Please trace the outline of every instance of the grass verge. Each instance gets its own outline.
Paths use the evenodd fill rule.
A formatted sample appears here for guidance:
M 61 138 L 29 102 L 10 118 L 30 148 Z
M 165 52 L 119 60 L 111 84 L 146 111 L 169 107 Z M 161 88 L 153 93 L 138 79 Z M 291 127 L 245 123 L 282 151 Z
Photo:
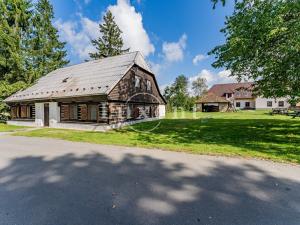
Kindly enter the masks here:
M 105 133 L 69 130 L 51 129 L 41 129 L 30 131 L 21 131 L 14 134 L 23 136 L 34 137 L 47 137 L 67 140 L 72 141 L 129 146 L 164 149 L 174 151 L 181 151 L 199 154 L 217 155 L 251 157 L 271 160 L 275 161 L 300 163 L 300 119 L 293 119 L 287 116 L 270 116 L 264 111 L 243 111 L 234 113 L 198 113 L 195 115 L 189 112 L 179 113 L 174 118 L 174 114 L 168 114 L 166 119 L 161 120 L 160 126 L 151 132 L 139 132 L 135 130 L 147 130 L 154 126 L 157 121 L 141 123 L 134 125 L 135 131 L 129 127 L 123 129 L 110 131 Z

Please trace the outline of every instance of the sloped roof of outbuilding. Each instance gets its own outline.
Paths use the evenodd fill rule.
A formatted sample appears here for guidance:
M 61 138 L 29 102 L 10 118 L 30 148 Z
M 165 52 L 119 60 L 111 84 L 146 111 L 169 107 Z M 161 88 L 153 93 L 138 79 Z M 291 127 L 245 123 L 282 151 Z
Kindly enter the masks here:
M 254 83 L 252 82 L 245 82 L 243 83 L 235 83 L 217 84 L 213 85 L 208 91 L 209 93 L 213 93 L 218 96 L 221 97 L 225 95 L 225 93 L 237 93 L 239 94 L 234 97 L 237 98 L 251 98 L 253 97 L 253 93 L 252 92 Z
M 131 52 L 120 55 L 87 62 L 62 68 L 56 70 L 39 79 L 37 83 L 30 87 L 22 91 L 20 91 L 5 99 L 5 102 L 12 102 L 34 100 L 53 99 L 57 98 L 74 97 L 95 95 L 108 94 L 114 87 L 130 69 L 134 65 L 136 65 L 153 74 L 153 73 L 140 52 Z
M 223 97 L 220 97 L 215 94 L 211 92 L 210 92 L 208 93 L 203 96 L 198 100 L 197 99 L 196 103 L 228 103 L 230 102 Z

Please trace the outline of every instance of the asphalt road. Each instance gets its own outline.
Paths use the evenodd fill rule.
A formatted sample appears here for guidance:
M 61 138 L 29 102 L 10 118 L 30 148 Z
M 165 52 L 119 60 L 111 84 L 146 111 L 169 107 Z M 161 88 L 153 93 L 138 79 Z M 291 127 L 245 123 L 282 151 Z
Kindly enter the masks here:
M 0 139 L 0 225 L 117 225 L 121 224 L 132 225 L 140 224 L 183 225 L 199 224 L 204 225 L 300 225 L 300 167 L 263 161 L 232 158 L 203 156 L 164 151 L 77 143 L 40 138 L 13 137 L 2 135 Z

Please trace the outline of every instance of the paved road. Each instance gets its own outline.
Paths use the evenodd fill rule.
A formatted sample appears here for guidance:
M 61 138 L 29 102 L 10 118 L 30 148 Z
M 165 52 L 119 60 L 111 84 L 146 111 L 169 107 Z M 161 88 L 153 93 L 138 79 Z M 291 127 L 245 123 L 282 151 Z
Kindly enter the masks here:
M 7 225 L 115 225 L 119 224 L 130 225 L 140 224 L 183 225 L 199 224 L 204 225 L 300 225 L 300 167 L 263 161 L 191 155 L 182 153 L 87 144 L 45 139 L 18 137 L 0 136 L 0 225 Z

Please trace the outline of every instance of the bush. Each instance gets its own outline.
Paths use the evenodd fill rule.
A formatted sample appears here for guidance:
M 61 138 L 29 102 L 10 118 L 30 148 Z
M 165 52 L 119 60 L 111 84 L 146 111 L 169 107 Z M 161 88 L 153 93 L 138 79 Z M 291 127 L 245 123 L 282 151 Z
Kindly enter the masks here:
M 0 113 L 0 123 L 6 123 L 6 122 L 10 117 L 11 116 L 7 113 Z

